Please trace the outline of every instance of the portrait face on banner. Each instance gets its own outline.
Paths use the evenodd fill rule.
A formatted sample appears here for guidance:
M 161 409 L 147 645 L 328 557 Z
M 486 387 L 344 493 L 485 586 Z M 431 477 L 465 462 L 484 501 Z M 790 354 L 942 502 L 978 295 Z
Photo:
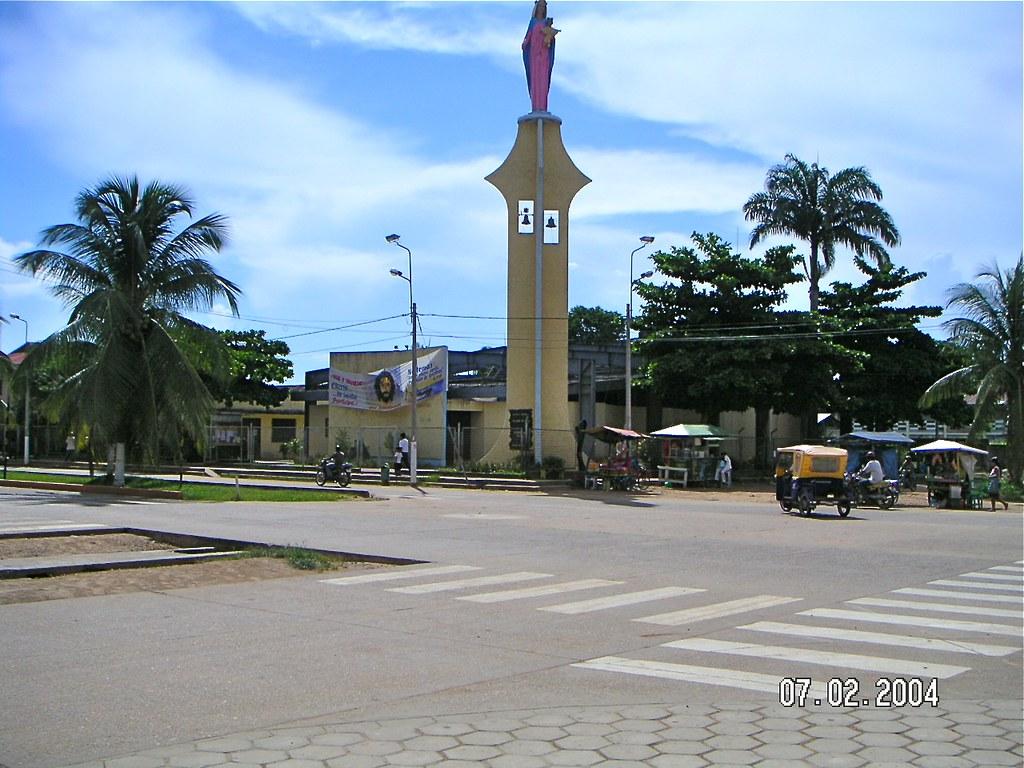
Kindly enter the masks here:
M 374 379 L 374 390 L 378 400 L 384 404 L 390 404 L 395 398 L 396 393 L 398 389 L 394 376 L 389 370 L 381 370 Z

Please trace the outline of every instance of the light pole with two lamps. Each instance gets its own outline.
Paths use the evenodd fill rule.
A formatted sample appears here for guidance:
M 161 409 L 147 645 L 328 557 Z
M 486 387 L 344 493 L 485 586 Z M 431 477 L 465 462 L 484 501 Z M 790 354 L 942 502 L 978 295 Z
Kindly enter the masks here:
M 400 234 L 391 234 L 385 237 L 387 242 L 394 244 L 407 252 L 408 256 L 408 275 L 397 269 L 391 269 L 390 274 L 407 281 L 409 285 L 410 312 L 412 324 L 412 360 L 411 383 L 411 428 L 409 458 L 409 477 L 411 485 L 417 485 L 417 401 L 418 397 L 417 379 L 417 311 L 413 293 L 412 266 L 412 251 L 400 242 Z
M 629 301 L 627 305 L 626 320 L 626 346 L 625 369 L 626 378 L 625 401 L 625 429 L 632 429 L 632 396 L 631 341 L 632 308 L 633 290 L 635 283 L 633 276 L 633 258 L 637 252 L 654 242 L 654 236 L 640 236 L 641 245 L 633 250 L 630 255 L 630 268 Z M 637 279 L 644 279 L 653 275 L 653 271 L 646 271 Z
M 25 381 L 25 420 L 24 445 L 23 462 L 26 467 L 29 463 L 30 443 L 30 385 L 29 378 L 26 374 Z M 11 313 L 9 317 L 21 321 L 25 326 L 25 352 L 27 355 L 28 335 L 28 321 L 18 314 Z

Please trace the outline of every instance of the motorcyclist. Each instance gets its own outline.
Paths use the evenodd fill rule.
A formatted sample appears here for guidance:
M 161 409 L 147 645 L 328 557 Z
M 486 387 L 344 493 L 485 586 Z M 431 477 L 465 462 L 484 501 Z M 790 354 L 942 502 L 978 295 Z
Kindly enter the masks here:
M 341 468 L 345 462 L 346 458 L 339 443 L 335 448 L 335 452 L 328 458 L 328 471 L 334 476 Z
M 869 493 L 872 487 L 881 484 L 884 480 L 884 473 L 880 463 L 872 450 L 865 454 L 866 463 L 856 474 L 857 481 L 863 493 Z

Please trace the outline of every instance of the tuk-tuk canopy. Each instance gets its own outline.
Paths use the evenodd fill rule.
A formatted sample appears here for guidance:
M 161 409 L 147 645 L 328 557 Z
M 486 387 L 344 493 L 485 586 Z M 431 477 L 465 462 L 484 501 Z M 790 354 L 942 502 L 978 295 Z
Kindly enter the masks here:
M 651 436 L 655 437 L 670 438 L 726 438 L 731 436 L 720 428 L 714 425 L 702 424 L 678 424 L 652 432 Z
M 844 449 L 835 447 L 809 444 L 801 444 L 787 447 L 778 448 L 777 451 L 782 452 L 800 452 L 813 455 L 820 455 L 825 456 L 829 455 L 838 456 L 847 456 L 848 452 Z
M 608 443 L 615 443 L 646 438 L 649 436 L 629 429 L 606 426 L 600 426 L 585 430 L 586 434 L 598 440 Z

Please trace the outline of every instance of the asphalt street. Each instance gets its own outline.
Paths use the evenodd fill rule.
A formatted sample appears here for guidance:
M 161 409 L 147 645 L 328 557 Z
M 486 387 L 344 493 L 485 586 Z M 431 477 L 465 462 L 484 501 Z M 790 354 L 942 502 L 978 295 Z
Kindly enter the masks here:
M 773 504 L 727 499 L 711 501 L 660 493 L 636 496 L 598 492 L 560 495 L 391 488 L 374 489 L 375 500 L 325 504 L 204 504 L 80 498 L 77 494 L 0 490 L 0 531 L 70 524 L 127 526 L 419 560 L 423 565 L 311 575 L 254 583 L 0 606 L 0 764 L 16 768 L 68 765 L 287 723 L 320 719 L 376 720 L 517 709 L 637 705 L 774 704 L 807 681 L 809 699 L 846 695 L 860 707 L 882 708 L 890 697 L 922 695 L 908 680 L 936 681 L 930 694 L 941 704 L 994 699 L 1020 702 L 1022 692 L 1022 516 L 1020 511 L 856 510 L 845 520 L 826 510 L 809 518 L 784 514 Z

